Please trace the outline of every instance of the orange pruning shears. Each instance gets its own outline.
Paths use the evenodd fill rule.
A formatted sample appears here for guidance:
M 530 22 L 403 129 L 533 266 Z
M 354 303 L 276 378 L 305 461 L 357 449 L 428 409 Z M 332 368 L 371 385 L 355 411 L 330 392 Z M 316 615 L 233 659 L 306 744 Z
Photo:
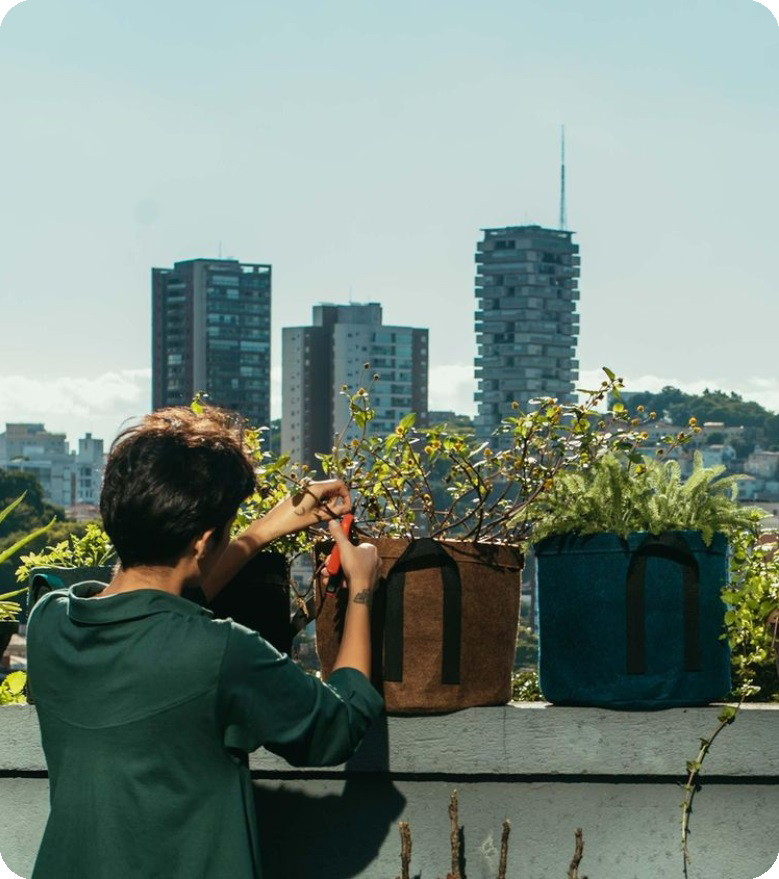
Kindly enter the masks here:
M 325 560 L 325 569 L 329 575 L 329 579 L 325 594 L 336 593 L 338 586 L 338 576 L 341 572 L 341 564 L 340 551 L 337 543 Z M 348 539 L 354 520 L 354 514 L 348 513 L 341 518 L 340 527 Z

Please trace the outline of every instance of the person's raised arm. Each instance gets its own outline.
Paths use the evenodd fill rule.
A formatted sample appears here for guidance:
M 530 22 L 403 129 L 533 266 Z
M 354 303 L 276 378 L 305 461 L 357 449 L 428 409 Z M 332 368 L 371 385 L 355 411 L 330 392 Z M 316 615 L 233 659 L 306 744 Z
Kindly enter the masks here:
M 280 537 L 300 531 L 318 523 L 339 518 L 351 509 L 350 493 L 341 479 L 310 482 L 303 486 L 299 492 L 284 499 L 265 515 L 251 523 L 241 534 L 230 542 L 212 569 L 202 587 L 207 602 L 211 602 L 227 584 L 257 552 Z

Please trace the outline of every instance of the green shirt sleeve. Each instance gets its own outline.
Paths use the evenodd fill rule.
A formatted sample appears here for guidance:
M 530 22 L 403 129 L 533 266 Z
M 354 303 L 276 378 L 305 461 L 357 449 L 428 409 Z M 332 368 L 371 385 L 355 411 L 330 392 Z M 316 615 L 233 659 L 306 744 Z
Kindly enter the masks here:
M 348 759 L 356 750 L 370 724 L 382 711 L 383 701 L 366 677 L 356 669 L 346 668 L 335 671 L 326 684 L 301 669 L 286 655 L 280 653 L 256 633 L 235 623 L 231 623 L 219 680 L 219 710 L 223 725 L 225 746 L 251 752 L 262 746 L 282 757 L 294 766 L 316 766 L 337 765 Z

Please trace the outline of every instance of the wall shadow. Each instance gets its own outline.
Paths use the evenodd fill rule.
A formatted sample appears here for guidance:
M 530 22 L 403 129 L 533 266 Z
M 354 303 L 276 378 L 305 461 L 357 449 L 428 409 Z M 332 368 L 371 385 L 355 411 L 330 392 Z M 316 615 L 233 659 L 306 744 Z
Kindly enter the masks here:
M 264 879 L 344 879 L 365 875 L 402 812 L 406 802 L 405 797 L 394 786 L 389 772 L 387 722 L 384 716 L 372 726 L 360 750 L 346 765 L 346 775 L 329 782 L 297 780 L 255 780 L 254 793 L 263 866 Z M 312 791 L 325 785 L 343 786 L 340 793 L 317 795 Z M 398 837 L 398 875 L 400 871 L 400 841 Z

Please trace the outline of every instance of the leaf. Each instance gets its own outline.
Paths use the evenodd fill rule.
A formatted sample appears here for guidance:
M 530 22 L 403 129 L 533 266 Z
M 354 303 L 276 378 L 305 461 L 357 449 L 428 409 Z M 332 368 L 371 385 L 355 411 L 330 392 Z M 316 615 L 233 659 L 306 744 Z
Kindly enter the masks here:
M 10 547 L 0 553 L 0 565 L 10 558 L 20 549 L 39 536 L 46 532 L 56 521 L 56 516 L 49 523 L 24 536 Z
M 404 431 L 410 428 L 415 424 L 416 418 L 416 413 L 409 413 L 401 419 L 398 425 L 399 428 Z
M 0 524 L 15 510 L 24 499 L 26 495 L 26 490 L 22 495 L 15 500 L 1 511 L 0 512 Z
M 27 677 L 26 673 L 22 671 L 15 671 L 6 676 L 0 685 L 0 705 L 5 704 L 18 704 L 25 703 L 26 699 L 24 693 Z

